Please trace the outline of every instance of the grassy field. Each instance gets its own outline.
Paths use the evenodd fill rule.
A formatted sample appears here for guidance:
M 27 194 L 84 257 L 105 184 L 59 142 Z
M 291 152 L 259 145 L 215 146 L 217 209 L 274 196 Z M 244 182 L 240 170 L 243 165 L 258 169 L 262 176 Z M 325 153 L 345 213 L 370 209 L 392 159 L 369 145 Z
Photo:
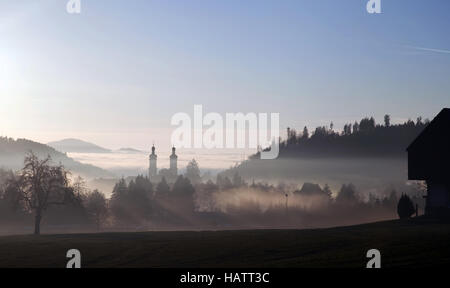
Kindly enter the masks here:
M 82 267 L 188 267 L 192 268 L 211 267 L 365 267 L 367 250 L 373 248 L 381 250 L 383 267 L 419 267 L 450 264 L 450 224 L 442 224 L 420 220 L 391 221 L 337 228 L 304 230 L 256 230 L 234 231 L 169 232 L 115 233 L 51 235 L 33 236 L 29 235 L 0 237 L 0 267 L 65 267 L 66 261 L 65 255 L 68 249 L 75 248 L 82 252 Z

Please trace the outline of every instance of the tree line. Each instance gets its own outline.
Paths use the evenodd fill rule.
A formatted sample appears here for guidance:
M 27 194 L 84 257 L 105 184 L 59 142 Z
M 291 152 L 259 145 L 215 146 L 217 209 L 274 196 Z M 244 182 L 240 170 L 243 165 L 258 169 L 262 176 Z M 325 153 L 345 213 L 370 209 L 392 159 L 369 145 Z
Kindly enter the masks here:
M 175 182 L 169 185 L 164 177 L 155 187 L 146 176 L 139 175 L 127 183 L 122 177 L 116 184 L 109 199 L 99 190 L 89 190 L 84 180 L 80 177 L 75 177 L 71 180 L 70 173 L 62 164 L 55 165 L 50 156 L 41 159 L 32 152 L 25 157 L 23 168 L 16 172 L 0 169 L 0 226 L 19 227 L 32 222 L 34 223 L 34 234 L 41 234 L 41 224 L 44 218 L 47 225 L 60 226 L 70 226 L 91 227 L 99 230 L 105 227 L 137 226 L 156 221 L 168 215 L 170 211 L 181 211 L 185 214 L 193 213 L 194 209 L 193 195 L 195 190 L 189 178 L 200 182 L 200 173 L 197 162 L 194 160 L 189 164 L 186 178 L 182 175 L 178 176 Z
M 168 183 L 164 177 L 157 183 L 152 183 L 147 177 L 140 175 L 129 181 L 122 178 L 115 184 L 109 200 L 101 191 L 88 189 L 83 179 L 78 176 L 71 180 L 70 173 L 63 166 L 53 164 L 50 157 L 40 159 L 31 152 L 24 160 L 24 167 L 16 172 L 0 170 L 0 227 L 25 227 L 33 222 L 34 234 L 40 234 L 42 221 L 47 225 L 88 228 L 92 230 L 145 230 L 164 227 L 184 227 L 220 225 L 239 227 L 243 225 L 267 225 L 275 227 L 289 223 L 294 227 L 303 221 L 317 225 L 331 224 L 340 219 L 346 223 L 357 223 L 363 219 L 376 220 L 380 217 L 393 218 L 397 209 L 403 218 L 413 215 L 412 208 L 421 195 L 411 199 L 404 195 L 399 203 L 396 190 L 383 197 L 370 194 L 368 199 L 364 199 L 353 184 L 343 184 L 339 191 L 332 192 L 328 185 L 321 186 L 313 183 L 304 183 L 301 188 L 283 183 L 275 186 L 259 182 L 248 183 L 237 173 L 230 177 L 218 173 L 215 183 L 211 179 L 205 182 L 201 180 L 198 164 L 194 159 L 189 164 L 184 175 L 179 175 L 173 183 Z
M 391 124 L 391 115 L 384 115 L 384 124 L 377 124 L 373 117 L 367 117 L 353 123 L 349 123 L 345 124 L 342 131 L 335 131 L 333 122 L 328 126 L 322 126 L 316 127 L 314 131 L 310 132 L 306 126 L 302 130 L 298 131 L 293 128 L 287 128 L 287 135 L 285 139 L 280 141 L 280 152 L 279 157 L 304 157 L 327 156 L 403 156 L 407 147 L 421 132 L 431 122 L 427 119 L 423 120 L 422 117 L 418 117 L 416 121 L 408 120 L 401 124 Z M 259 159 L 259 152 L 251 157 L 253 159 Z

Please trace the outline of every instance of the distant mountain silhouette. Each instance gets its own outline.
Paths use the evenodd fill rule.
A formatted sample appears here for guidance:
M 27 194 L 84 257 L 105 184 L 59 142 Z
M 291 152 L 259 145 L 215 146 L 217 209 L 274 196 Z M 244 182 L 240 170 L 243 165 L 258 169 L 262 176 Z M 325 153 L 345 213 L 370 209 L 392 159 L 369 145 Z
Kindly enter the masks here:
M 117 152 L 126 153 L 144 153 L 143 151 L 136 149 L 128 147 L 124 148 L 121 148 L 117 150 Z
M 0 168 L 16 170 L 22 168 L 25 155 L 30 151 L 33 151 L 38 157 L 43 158 L 50 154 L 54 163 L 61 163 L 74 174 L 78 174 L 85 178 L 108 177 L 114 177 L 113 173 L 95 166 L 78 162 L 64 154 L 47 145 L 25 139 L 19 139 L 15 140 L 11 138 L 4 137 L 0 137 Z
M 87 142 L 82 140 L 69 138 L 70 139 L 65 139 L 58 141 L 50 142 L 46 145 L 48 145 L 61 152 L 66 153 L 74 152 L 77 153 L 107 153 L 111 152 L 111 150 L 104 148 L 92 143 Z

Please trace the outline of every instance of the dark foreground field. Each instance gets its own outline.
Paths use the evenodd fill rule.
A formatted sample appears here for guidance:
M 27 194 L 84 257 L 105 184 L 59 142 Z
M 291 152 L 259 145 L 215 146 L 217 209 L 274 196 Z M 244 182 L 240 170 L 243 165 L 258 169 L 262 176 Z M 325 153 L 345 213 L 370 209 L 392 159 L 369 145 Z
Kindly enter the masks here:
M 37 236 L 8 236 L 0 237 L 0 267 L 65 267 L 67 250 L 73 248 L 80 250 L 82 255 L 82 267 L 365 267 L 367 260 L 366 255 L 367 249 L 376 248 L 381 251 L 382 267 L 399 267 L 406 266 L 419 267 L 450 264 L 450 224 L 431 223 L 424 220 L 392 221 L 338 228 L 310 230 L 258 230 L 234 231 L 113 233 L 48 235 Z

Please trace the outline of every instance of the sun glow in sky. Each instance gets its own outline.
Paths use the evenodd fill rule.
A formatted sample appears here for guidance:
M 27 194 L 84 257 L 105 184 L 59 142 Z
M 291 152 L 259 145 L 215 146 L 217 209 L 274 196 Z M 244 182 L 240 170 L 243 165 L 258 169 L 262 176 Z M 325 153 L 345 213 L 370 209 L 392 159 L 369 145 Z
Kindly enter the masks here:
M 366 1 L 359 0 L 345 1 L 324 0 L 318 1 L 158 1 L 136 0 L 130 1 L 82 0 L 82 14 L 70 16 L 65 9 L 66 1 L 3 0 L 0 4 L 0 134 L 12 137 L 28 138 L 42 142 L 77 137 L 109 148 L 130 147 L 148 150 L 153 141 L 163 146 L 170 146 L 170 117 L 179 111 L 192 114 L 194 104 L 202 104 L 207 112 L 247 112 L 264 113 L 279 112 L 282 132 L 288 126 L 301 130 L 303 126 L 328 125 L 332 120 L 338 129 L 348 122 L 371 115 L 381 122 L 384 114 L 391 114 L 394 122 L 419 116 L 431 118 L 445 106 L 450 106 L 450 47 L 448 28 L 450 24 L 450 1 L 405 1 L 383 0 L 383 14 L 370 16 L 365 10 Z

